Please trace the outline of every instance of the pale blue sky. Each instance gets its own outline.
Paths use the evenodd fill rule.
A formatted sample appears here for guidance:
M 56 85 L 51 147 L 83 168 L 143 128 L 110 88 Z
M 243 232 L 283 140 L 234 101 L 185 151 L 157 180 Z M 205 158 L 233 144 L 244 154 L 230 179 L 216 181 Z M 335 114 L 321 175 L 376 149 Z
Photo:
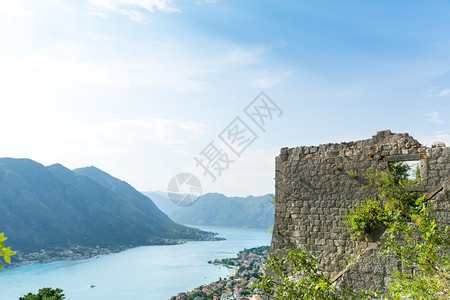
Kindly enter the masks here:
M 379 130 L 390 129 L 395 132 L 408 132 L 426 145 L 438 139 L 450 145 L 450 1 L 299 1 L 151 0 L 72 0 L 10 1 L 0 4 L 0 156 L 27 157 L 47 165 L 58 162 L 72 168 L 95 165 L 143 190 L 165 190 L 171 177 L 180 172 L 191 172 L 198 175 L 207 192 L 221 192 L 228 195 L 262 194 L 273 191 L 274 159 L 281 147 L 347 141 L 369 138 Z M 245 116 L 242 109 L 264 90 L 284 112 L 282 116 L 273 120 L 255 142 L 213 183 L 196 168 L 194 158 L 237 116 Z

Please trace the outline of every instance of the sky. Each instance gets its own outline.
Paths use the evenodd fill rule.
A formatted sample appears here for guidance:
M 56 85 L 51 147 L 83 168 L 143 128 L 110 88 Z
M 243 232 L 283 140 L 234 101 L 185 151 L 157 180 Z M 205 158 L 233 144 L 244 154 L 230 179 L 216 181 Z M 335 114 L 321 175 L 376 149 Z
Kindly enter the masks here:
M 45 165 L 60 163 L 71 169 L 93 165 L 129 183 L 141 191 L 167 191 L 169 181 L 178 173 L 192 173 L 200 180 L 203 192 L 219 192 L 229 196 L 261 195 L 274 192 L 275 159 L 281 148 L 366 139 L 385 129 L 400 133 L 407 132 L 427 146 L 436 141 L 450 142 L 450 1 L 390 1 L 146 0 L 4 0 L 0 5 L 0 157 L 30 158 Z M 260 107 L 259 117 L 245 112 Z M 265 103 L 257 97 L 265 92 Z M 264 127 L 257 126 L 263 117 Z

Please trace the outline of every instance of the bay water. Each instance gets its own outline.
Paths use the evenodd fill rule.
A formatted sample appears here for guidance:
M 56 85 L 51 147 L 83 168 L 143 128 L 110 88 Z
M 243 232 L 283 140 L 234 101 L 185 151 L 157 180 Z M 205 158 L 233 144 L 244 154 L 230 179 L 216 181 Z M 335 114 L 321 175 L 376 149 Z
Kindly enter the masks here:
M 47 287 L 59 288 L 63 289 L 67 300 L 131 300 L 148 299 L 163 300 L 175 295 L 179 292 L 187 291 L 200 285 L 212 282 L 230 275 L 232 270 L 222 266 L 208 264 L 208 261 L 219 258 L 235 257 L 237 253 L 245 248 L 270 245 L 271 235 L 267 229 L 248 229 L 221 227 L 193 226 L 203 230 L 216 232 L 227 240 L 221 241 L 211 241 L 189 242 L 180 245 L 160 246 L 143 246 L 117 253 L 86 260 L 53 262 L 49 263 L 24 266 L 0 271 L 0 300 L 15 300 L 29 292 L 36 293 L 40 288 Z M 89 288 L 93 280 L 96 288 Z

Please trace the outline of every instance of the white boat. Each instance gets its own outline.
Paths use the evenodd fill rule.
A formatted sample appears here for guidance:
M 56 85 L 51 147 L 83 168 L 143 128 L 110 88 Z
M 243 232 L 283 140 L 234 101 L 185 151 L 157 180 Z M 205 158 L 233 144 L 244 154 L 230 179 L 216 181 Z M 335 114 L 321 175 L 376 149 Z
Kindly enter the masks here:
M 90 288 L 94 288 L 95 286 L 93 282 L 93 278 L 92 277 L 92 281 L 90 287 Z

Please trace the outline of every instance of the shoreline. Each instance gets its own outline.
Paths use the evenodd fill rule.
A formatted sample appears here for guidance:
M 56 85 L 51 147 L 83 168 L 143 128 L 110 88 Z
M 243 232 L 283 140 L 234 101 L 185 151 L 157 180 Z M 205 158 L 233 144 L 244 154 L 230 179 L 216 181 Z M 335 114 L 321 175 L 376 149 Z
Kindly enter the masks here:
M 191 290 L 195 287 L 215 281 L 233 275 L 232 270 L 223 265 L 211 265 L 206 262 L 218 258 L 233 257 L 244 248 L 248 249 L 260 245 L 269 245 L 271 236 L 264 230 L 207 227 L 208 231 L 218 232 L 227 240 L 214 243 L 204 242 L 188 242 L 175 246 L 140 247 L 112 255 L 81 261 L 64 261 L 26 266 L 0 272 L 0 282 L 6 287 L 1 293 L 5 299 L 16 299 L 28 292 L 36 291 L 45 286 L 63 288 L 67 299 L 80 300 L 89 299 L 91 294 L 101 292 L 102 296 L 97 299 L 123 300 L 129 298 L 128 288 L 132 286 L 136 297 L 144 299 L 168 299 L 179 292 Z M 96 288 L 91 290 L 86 288 L 91 282 L 92 275 L 94 277 Z
M 162 243 L 135 245 L 126 245 L 102 247 L 98 246 L 93 247 L 91 246 L 83 246 L 79 245 L 68 248 L 56 247 L 52 249 L 44 249 L 34 252 L 20 253 L 18 250 L 15 255 L 11 257 L 11 264 L 4 264 L 4 270 L 9 270 L 29 265 L 42 264 L 61 261 L 69 261 L 86 260 L 94 258 L 98 258 L 101 256 L 122 252 L 134 248 L 146 246 L 157 246 L 178 245 L 194 241 L 218 241 L 225 240 L 225 238 L 219 237 L 217 233 L 213 236 L 200 240 L 166 240 Z
M 122 246 L 101 248 L 81 246 L 75 246 L 71 248 L 64 248 L 44 249 L 40 251 L 21 254 L 19 253 L 11 257 L 11 263 L 4 265 L 5 270 L 9 270 L 29 265 L 42 264 L 61 261 L 70 261 L 85 260 L 99 257 L 105 255 L 121 252 L 133 248 L 140 246 Z

